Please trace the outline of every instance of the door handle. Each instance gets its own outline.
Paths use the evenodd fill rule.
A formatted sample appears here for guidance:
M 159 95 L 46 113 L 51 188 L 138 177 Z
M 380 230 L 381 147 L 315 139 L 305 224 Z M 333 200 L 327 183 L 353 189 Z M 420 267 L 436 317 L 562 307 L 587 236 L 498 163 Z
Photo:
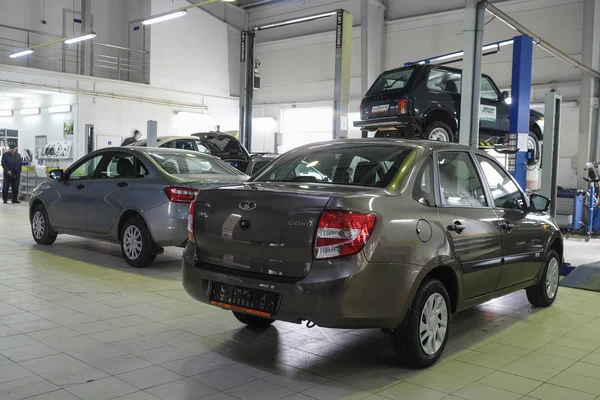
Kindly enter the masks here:
M 126 182 L 120 182 L 116 184 L 118 185 L 117 186 L 122 188 L 123 187 L 129 186 L 128 185 L 128 183 Z
M 457 234 L 461 234 L 466 228 L 466 226 L 462 225 L 460 221 L 455 221 L 454 224 L 448 225 L 447 228 L 449 231 L 453 231 L 457 233 Z
M 513 225 L 510 221 L 504 221 L 501 225 L 503 229 L 504 229 L 510 232 L 514 227 L 514 223 Z
M 85 188 L 85 185 L 81 184 L 77 185 L 76 188 L 77 190 L 81 190 Z

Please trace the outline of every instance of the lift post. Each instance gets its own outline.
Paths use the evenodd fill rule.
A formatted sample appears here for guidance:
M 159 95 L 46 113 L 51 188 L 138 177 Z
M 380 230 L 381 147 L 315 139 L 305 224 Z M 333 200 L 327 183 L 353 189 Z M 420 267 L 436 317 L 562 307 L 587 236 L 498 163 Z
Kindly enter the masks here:
M 562 107 L 562 95 L 552 91 L 547 93 L 545 97 L 544 121 L 544 138 L 542 156 L 541 194 L 551 200 L 549 213 L 555 218 L 557 210 L 557 186 L 558 164 L 560 141 L 560 122 Z
M 529 36 L 514 36 L 513 51 L 511 96 L 512 101 L 510 107 L 510 119 L 509 124 L 508 145 L 518 152 L 509 156 L 508 171 L 512 174 L 519 185 L 524 189 L 526 188 L 527 164 L 527 158 L 528 154 L 527 143 L 529 132 L 530 110 L 532 71 L 533 39 Z

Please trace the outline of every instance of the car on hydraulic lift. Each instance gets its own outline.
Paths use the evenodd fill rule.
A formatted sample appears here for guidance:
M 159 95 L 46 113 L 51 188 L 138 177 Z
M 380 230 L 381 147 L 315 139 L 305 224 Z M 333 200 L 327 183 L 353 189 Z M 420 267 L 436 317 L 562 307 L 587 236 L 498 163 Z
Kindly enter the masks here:
M 551 306 L 557 294 L 563 251 L 561 232 L 548 212 L 549 199 L 535 194 L 528 197 L 502 166 L 485 152 L 452 143 L 371 138 L 339 140 L 307 145 L 285 153 L 243 184 L 204 190 L 190 206 L 189 239 L 183 254 L 183 284 L 186 291 L 195 299 L 233 312 L 238 320 L 254 329 L 265 329 L 276 320 L 340 329 L 381 328 L 389 333 L 398 356 L 412 366 L 427 367 L 439 359 L 447 342 L 451 314 L 524 288 L 533 306 Z
M 353 125 L 367 131 L 376 131 L 375 137 L 418 137 L 431 140 L 451 142 L 457 141 L 460 116 L 462 71 L 460 69 L 437 65 L 412 65 L 382 73 L 365 95 L 360 106 L 360 121 L 356 121 Z M 491 144 L 502 143 L 509 130 L 510 105 L 507 101 L 509 93 L 500 91 L 490 76 L 483 74 L 481 78 L 480 129 L 480 141 L 486 141 Z M 540 155 L 540 142 L 543 138 L 544 115 L 538 111 L 530 110 L 529 126 L 528 149 L 534 153 L 530 163 L 537 163 Z

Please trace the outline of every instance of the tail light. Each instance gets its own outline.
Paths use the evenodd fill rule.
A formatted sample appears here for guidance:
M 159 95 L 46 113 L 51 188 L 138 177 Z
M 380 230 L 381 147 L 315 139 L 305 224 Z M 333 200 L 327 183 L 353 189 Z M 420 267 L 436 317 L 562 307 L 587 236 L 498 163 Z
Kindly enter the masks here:
M 340 257 L 358 253 L 364 246 L 367 242 L 374 229 L 377 219 L 376 215 L 347 211 L 323 211 L 318 222 L 315 244 L 315 259 L 324 259 Z
M 197 189 L 186 188 L 180 187 L 175 187 L 171 186 L 164 189 L 167 196 L 171 202 L 180 203 L 190 203 L 194 201 L 198 191 Z
M 188 234 L 188 240 L 193 243 L 197 243 L 196 242 L 194 234 L 194 218 L 196 201 L 192 201 L 189 208 L 188 215 L 188 224 L 187 228 Z
M 362 103 L 359 107 L 360 118 L 364 117 L 363 116 L 363 108 Z
M 402 99 L 398 101 L 398 114 L 403 115 L 405 115 L 407 112 L 407 101 L 406 99 Z

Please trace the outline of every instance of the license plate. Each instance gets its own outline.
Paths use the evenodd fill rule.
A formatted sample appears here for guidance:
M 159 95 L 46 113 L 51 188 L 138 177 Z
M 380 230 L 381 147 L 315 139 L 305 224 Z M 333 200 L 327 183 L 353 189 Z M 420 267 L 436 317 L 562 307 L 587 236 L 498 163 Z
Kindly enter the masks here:
M 387 112 L 389 109 L 389 104 L 384 104 L 386 105 L 381 105 L 373 106 L 372 109 L 372 113 L 380 113 Z
M 238 311 L 264 317 L 271 317 L 276 311 L 278 296 L 276 293 L 263 291 L 225 284 L 217 282 L 213 282 L 211 287 L 210 304 L 216 306 L 234 311 Z

